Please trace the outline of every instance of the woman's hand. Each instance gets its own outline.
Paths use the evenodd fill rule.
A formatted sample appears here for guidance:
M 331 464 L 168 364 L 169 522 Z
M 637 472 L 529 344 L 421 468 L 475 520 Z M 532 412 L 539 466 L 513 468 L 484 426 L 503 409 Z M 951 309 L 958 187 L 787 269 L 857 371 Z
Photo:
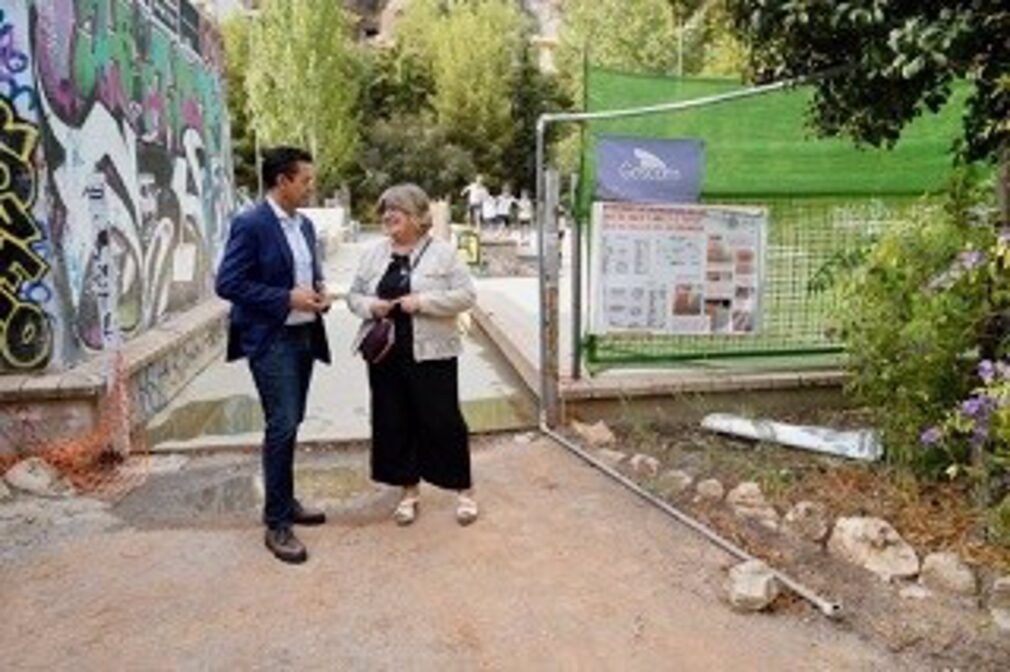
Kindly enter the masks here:
M 375 318 L 384 318 L 389 314 L 395 305 L 396 302 L 380 299 L 378 299 L 370 304 L 370 311 Z
M 420 300 L 417 294 L 412 293 L 404 296 L 397 300 L 403 311 L 408 314 L 414 314 L 420 312 Z

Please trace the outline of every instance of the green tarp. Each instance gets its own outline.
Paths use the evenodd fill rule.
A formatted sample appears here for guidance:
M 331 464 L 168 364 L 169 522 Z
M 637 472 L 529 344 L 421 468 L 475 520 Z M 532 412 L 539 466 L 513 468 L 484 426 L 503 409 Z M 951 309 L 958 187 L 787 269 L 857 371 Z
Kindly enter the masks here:
M 805 123 L 811 88 L 785 90 L 684 111 L 616 120 L 595 121 L 587 124 L 584 147 L 582 185 L 587 188 L 595 183 L 593 156 L 597 135 L 618 135 L 663 138 L 694 138 L 704 140 L 706 169 L 701 195 L 704 201 L 750 199 L 756 197 L 852 196 L 859 197 L 918 195 L 941 187 L 951 171 L 951 146 L 961 131 L 961 118 L 967 86 L 955 88 L 955 97 L 939 114 L 920 117 L 907 126 L 895 149 L 857 148 L 850 140 L 818 138 Z M 586 80 L 586 106 L 589 111 L 629 108 L 704 97 L 744 88 L 739 82 L 713 79 L 680 79 L 623 73 L 590 67 Z M 590 194 L 583 190 L 583 205 L 587 205 Z

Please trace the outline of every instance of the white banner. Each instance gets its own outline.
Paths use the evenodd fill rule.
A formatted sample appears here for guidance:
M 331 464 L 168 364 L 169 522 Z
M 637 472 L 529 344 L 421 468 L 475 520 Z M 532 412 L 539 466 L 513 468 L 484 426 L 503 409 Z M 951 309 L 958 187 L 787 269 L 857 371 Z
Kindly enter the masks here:
M 592 334 L 625 333 L 678 334 L 753 334 L 760 329 L 767 209 L 744 207 L 596 202 L 593 207 L 592 236 L 590 325 Z

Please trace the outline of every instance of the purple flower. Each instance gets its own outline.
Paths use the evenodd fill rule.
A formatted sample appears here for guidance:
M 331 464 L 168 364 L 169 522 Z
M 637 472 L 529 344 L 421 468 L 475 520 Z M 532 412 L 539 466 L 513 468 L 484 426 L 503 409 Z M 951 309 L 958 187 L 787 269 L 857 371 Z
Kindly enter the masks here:
M 977 447 L 981 446 L 988 440 L 988 428 L 984 425 L 977 425 L 974 430 L 969 440 L 972 446 Z
M 958 260 L 962 267 L 967 270 L 971 270 L 985 262 L 986 258 L 985 254 L 976 250 L 969 250 L 959 254 Z
M 968 417 L 975 418 L 985 410 L 984 400 L 979 397 L 972 397 L 963 401 L 960 408 L 961 412 Z
M 984 359 L 979 362 L 977 369 L 978 374 L 981 380 L 987 385 L 991 384 L 995 378 L 996 372 L 996 368 L 992 361 L 987 359 Z
M 933 426 L 923 431 L 920 437 L 920 442 L 926 446 L 934 446 L 939 443 L 942 438 L 942 432 L 938 427 Z
M 999 231 L 998 237 L 998 242 L 1006 244 L 1006 243 L 1010 243 L 1010 229 L 1004 228 Z

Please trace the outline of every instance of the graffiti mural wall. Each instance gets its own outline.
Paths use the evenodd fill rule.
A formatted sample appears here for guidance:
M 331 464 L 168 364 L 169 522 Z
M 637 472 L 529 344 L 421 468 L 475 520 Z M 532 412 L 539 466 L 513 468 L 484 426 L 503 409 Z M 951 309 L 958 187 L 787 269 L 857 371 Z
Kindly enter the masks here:
M 0 0 L 0 372 L 65 368 L 109 343 L 109 325 L 117 325 L 113 342 L 139 334 L 170 313 L 186 309 L 211 292 L 214 261 L 222 246 L 233 201 L 231 152 L 223 83 L 222 42 L 216 28 L 186 0 Z M 108 301 L 110 277 L 115 286 Z

